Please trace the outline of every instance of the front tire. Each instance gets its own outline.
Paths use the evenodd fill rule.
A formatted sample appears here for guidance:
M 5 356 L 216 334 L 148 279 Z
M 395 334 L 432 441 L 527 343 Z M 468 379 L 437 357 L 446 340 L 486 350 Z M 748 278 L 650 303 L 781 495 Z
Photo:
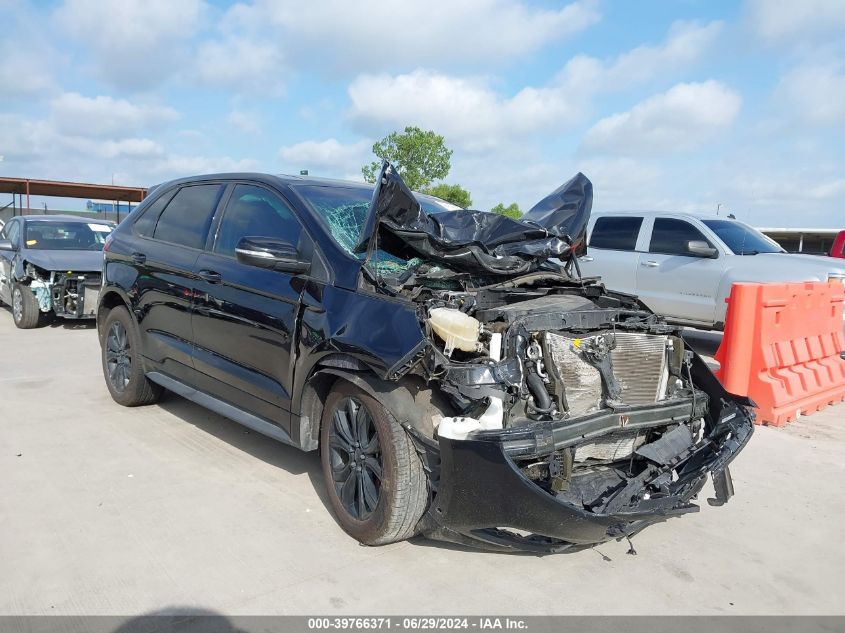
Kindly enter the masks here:
M 420 459 L 406 433 L 387 409 L 366 392 L 342 380 L 334 386 L 326 401 L 320 431 L 321 462 L 331 507 L 340 525 L 353 538 L 366 545 L 380 545 L 407 539 L 415 534 L 418 521 L 424 513 L 428 498 L 427 481 Z
M 41 319 L 41 313 L 38 301 L 32 291 L 27 287 L 20 284 L 14 284 L 12 291 L 12 301 L 11 305 L 14 324 L 21 329 L 31 329 L 39 326 Z
M 162 392 L 162 388 L 148 380 L 144 373 L 141 359 L 139 334 L 136 326 L 127 309 L 122 306 L 117 306 L 110 311 L 106 317 L 102 342 L 102 365 L 106 384 L 113 399 L 119 404 L 129 407 L 148 405 L 157 402 Z

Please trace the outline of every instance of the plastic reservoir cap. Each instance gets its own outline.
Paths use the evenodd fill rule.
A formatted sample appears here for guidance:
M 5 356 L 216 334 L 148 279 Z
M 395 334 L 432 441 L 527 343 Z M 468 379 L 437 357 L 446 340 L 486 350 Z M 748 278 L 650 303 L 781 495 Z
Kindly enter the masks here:
M 434 331 L 445 343 L 445 351 L 448 356 L 454 348 L 467 352 L 477 351 L 480 329 L 480 321 L 456 309 L 442 307 L 429 310 L 429 321 Z

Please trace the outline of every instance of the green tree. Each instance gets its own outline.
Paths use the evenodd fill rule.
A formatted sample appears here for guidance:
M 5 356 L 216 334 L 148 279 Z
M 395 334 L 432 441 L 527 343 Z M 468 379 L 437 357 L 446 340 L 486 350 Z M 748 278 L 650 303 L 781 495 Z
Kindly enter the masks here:
M 523 214 L 516 203 L 512 203 L 506 207 L 503 203 L 499 203 L 491 209 L 492 212 L 506 216 L 515 219 L 521 218 Z
M 403 133 L 394 132 L 374 144 L 372 148 L 373 153 L 380 159 L 362 167 L 362 173 L 368 182 L 375 182 L 383 160 L 388 160 L 396 169 L 411 190 L 418 191 L 429 185 L 434 181 L 445 178 L 448 174 L 451 166 L 450 159 L 453 152 L 445 146 L 443 137 L 431 131 L 424 131 L 417 127 L 405 127 Z
M 472 201 L 470 193 L 457 184 L 451 184 L 441 183 L 436 185 L 425 188 L 421 192 L 440 198 L 465 209 L 470 208 L 472 204 Z

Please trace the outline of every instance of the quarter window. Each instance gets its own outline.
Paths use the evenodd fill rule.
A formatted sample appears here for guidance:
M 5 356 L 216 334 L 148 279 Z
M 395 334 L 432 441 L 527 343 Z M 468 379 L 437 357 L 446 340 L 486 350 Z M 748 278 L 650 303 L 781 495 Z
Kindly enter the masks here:
M 185 186 L 179 190 L 164 210 L 158 220 L 153 235 L 154 239 L 160 240 L 198 249 L 204 247 L 213 214 L 220 196 L 223 186 L 219 184 Z
M 234 256 L 237 243 L 244 237 L 267 237 L 286 242 L 294 246 L 298 245 L 301 229 L 299 222 L 290 208 L 280 197 L 261 187 L 241 184 L 236 186 L 227 205 L 218 230 L 214 251 L 223 255 Z
M 703 241 L 712 247 L 711 242 L 695 227 L 686 221 L 669 218 L 655 218 L 649 251 L 655 253 L 686 256 L 690 255 L 687 246 L 688 241 Z
M 603 249 L 627 251 L 634 251 L 643 219 L 642 217 L 609 216 L 598 218 L 593 228 L 588 246 Z
M 169 192 L 161 196 L 148 205 L 134 224 L 134 229 L 137 234 L 147 237 L 152 237 L 155 229 L 158 218 L 162 211 L 173 196 L 173 192 Z

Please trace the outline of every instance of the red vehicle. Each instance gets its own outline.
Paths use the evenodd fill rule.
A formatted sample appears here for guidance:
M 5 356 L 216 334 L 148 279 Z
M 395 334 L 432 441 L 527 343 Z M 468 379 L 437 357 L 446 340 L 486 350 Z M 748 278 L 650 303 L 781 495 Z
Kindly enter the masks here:
M 835 239 L 832 247 L 829 253 L 829 256 L 839 258 L 845 258 L 845 230 L 841 230 L 837 235 Z

